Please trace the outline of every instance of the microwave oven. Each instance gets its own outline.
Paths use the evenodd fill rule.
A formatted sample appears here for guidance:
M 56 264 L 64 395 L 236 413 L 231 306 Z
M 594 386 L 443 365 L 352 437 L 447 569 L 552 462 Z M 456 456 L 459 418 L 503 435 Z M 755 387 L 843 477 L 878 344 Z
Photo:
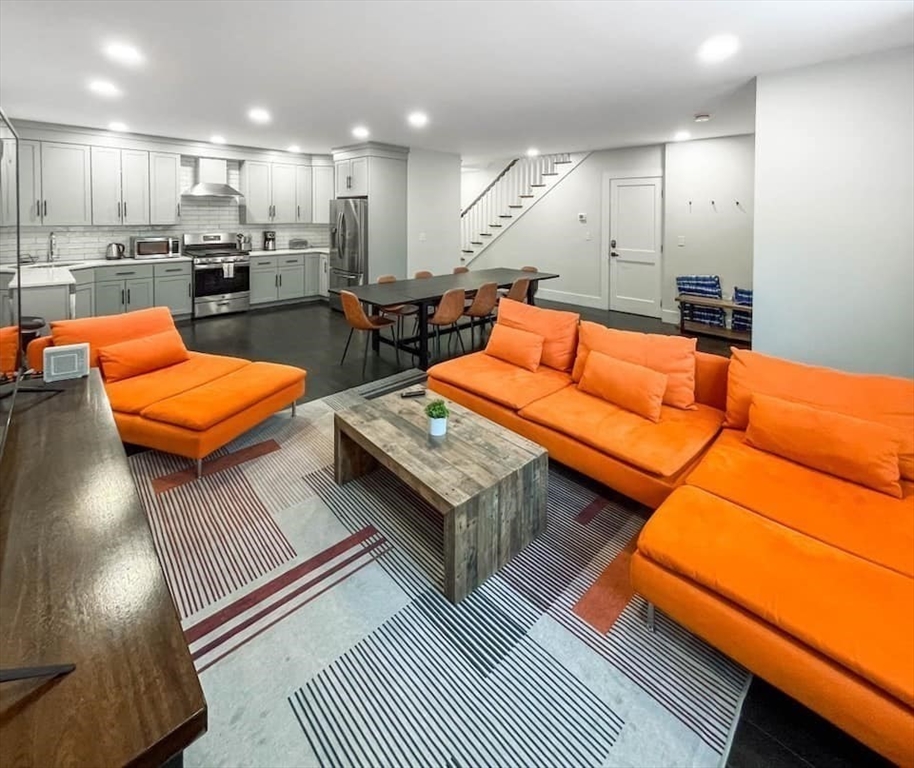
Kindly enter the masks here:
M 166 236 L 139 236 L 130 238 L 130 251 L 127 258 L 165 258 L 180 256 L 180 239 Z

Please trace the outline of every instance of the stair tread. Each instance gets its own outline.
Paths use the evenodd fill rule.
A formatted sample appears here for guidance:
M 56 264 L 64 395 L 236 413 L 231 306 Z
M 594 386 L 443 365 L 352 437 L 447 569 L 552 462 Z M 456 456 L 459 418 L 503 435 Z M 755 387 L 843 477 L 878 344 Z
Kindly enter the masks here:
M 499 215 L 499 218 L 504 218 L 502 219 L 509 218 L 507 219 L 513 218 L 513 216 L 508 214 L 503 214 Z M 516 206 L 519 207 L 521 206 Z
M 531 184 L 530 186 L 534 188 L 538 188 L 545 187 L 546 185 L 542 183 L 537 183 L 539 184 Z
M 472 250 L 462 249 L 461 253 L 473 254 L 475 251 Z
M 509 205 L 508 207 L 512 209 L 522 209 L 523 207 L 523 205 Z
M 540 175 L 544 176 L 555 176 L 560 175 L 556 172 L 545 172 Z
M 482 245 L 485 244 L 481 241 L 471 241 L 471 244 L 474 245 Z
M 498 224 L 490 223 L 490 228 L 502 228 L 503 226 L 504 225 Z
M 480 236 L 485 237 L 491 237 L 493 236 L 492 233 L 480 233 Z
M 570 160 L 558 160 L 554 161 L 555 166 L 556 165 L 561 164 L 570 164 L 573 162 Z
M 521 198 L 531 198 L 535 197 L 535 195 L 529 194 L 523 194 L 518 196 Z

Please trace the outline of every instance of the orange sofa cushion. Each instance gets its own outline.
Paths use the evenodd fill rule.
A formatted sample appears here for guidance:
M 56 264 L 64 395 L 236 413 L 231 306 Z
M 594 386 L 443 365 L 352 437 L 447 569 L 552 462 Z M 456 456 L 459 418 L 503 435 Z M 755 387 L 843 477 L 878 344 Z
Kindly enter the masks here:
M 852 554 L 914 578 L 914 484 L 902 480 L 903 499 L 899 499 L 809 468 L 748 446 L 743 432 L 725 429 L 686 480 L 686 484 L 698 487 L 753 511 L 777 523 Z
M 508 299 L 501 299 L 498 305 L 497 325 L 502 324 L 512 328 L 531 332 L 543 337 L 544 342 L 541 364 L 560 371 L 570 371 L 574 362 L 578 338 L 578 326 L 580 315 L 572 312 L 540 308 Z
M 810 538 L 697 488 L 686 486 L 677 489 L 647 522 L 638 539 L 638 551 L 660 565 L 710 589 L 835 660 L 909 705 L 914 707 L 914 580 Z
M 570 385 L 572 378 L 567 374 L 542 365 L 535 373 L 495 358 L 482 351 L 437 364 L 428 370 L 429 376 L 478 395 L 511 409 L 518 410 L 535 401 L 552 394 Z
M 98 367 L 98 352 L 100 348 L 132 339 L 136 339 L 174 329 L 174 322 L 168 307 L 157 307 L 118 315 L 51 322 L 51 335 L 56 346 L 78 343 L 90 343 L 90 356 L 89 363 L 91 367 Z
M 672 477 L 692 461 L 716 436 L 723 420 L 723 412 L 703 405 L 688 411 L 662 406 L 660 422 L 654 423 L 611 403 L 581 391 L 578 387 L 572 386 L 531 403 L 520 411 L 521 416 L 565 434 L 606 454 L 659 477 Z
M 539 367 L 543 352 L 544 338 L 538 334 L 514 328 L 504 324 L 496 324 L 493 328 L 485 350 L 486 354 L 528 370 L 535 373 Z
M 185 362 L 135 377 L 114 382 L 106 382 L 105 387 L 111 407 L 116 412 L 138 414 L 151 404 L 174 396 L 219 378 L 250 364 L 247 360 L 237 358 L 199 353 L 190 351 Z
M 596 396 L 656 423 L 660 420 L 662 401 L 667 383 L 667 376 L 645 367 L 614 358 L 592 350 L 587 359 L 582 376 L 578 386 L 580 390 Z
M 262 400 L 279 391 L 303 381 L 305 373 L 302 369 L 272 363 L 254 362 L 226 375 L 172 397 L 162 400 L 144 408 L 141 413 L 144 418 L 177 426 L 196 431 L 204 431 L 255 405 Z
M 741 429 L 746 429 L 753 393 L 759 393 L 875 422 L 899 430 L 901 442 L 899 464 L 901 477 L 914 481 L 914 380 L 886 376 L 854 374 L 827 368 L 802 364 L 750 351 L 733 348 L 729 369 L 726 426 Z
M 899 498 L 902 494 L 899 478 L 898 455 L 900 439 L 897 431 L 877 423 L 764 395 L 754 394 L 750 409 L 746 440 L 752 446 L 807 466 Z
M 98 351 L 99 362 L 105 380 L 113 382 L 133 377 L 180 363 L 188 360 L 188 352 L 180 335 L 177 330 L 173 329 L 155 334 L 102 347 Z
M 683 337 L 622 331 L 605 327 L 588 321 L 584 321 L 580 324 L 578 349 L 572 376 L 576 383 L 583 374 L 589 351 L 594 350 L 618 359 L 646 367 L 668 376 L 667 385 L 663 400 L 664 404 L 679 408 L 691 408 L 695 403 L 696 339 Z
M 0 374 L 8 374 L 18 370 L 19 330 L 19 326 L 7 326 L 5 327 L 0 327 Z

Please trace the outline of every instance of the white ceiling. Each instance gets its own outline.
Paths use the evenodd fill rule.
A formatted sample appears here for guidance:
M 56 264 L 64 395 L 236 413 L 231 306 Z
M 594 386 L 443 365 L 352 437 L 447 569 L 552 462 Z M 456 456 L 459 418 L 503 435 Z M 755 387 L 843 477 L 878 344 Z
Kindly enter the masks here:
M 353 142 L 349 130 L 360 122 L 370 127 L 374 140 L 460 153 L 470 160 L 517 154 L 533 144 L 545 153 L 664 142 L 683 127 L 699 138 L 754 130 L 754 76 L 795 66 L 914 43 L 914 3 L 910 0 L 675 2 L 582 2 L 578 0 L 507 1 L 471 0 L 308 2 L 289 0 L 174 1 L 0 0 L 0 104 L 11 117 L 97 127 L 122 119 L 134 132 L 199 140 L 221 133 L 232 144 L 282 149 L 293 143 L 312 153 Z M 699 63 L 695 51 L 706 38 L 721 31 L 738 35 L 743 44 L 737 56 L 716 66 Z M 112 40 L 131 42 L 146 54 L 146 65 L 133 69 L 107 61 L 101 49 Z M 91 77 L 111 79 L 125 91 L 119 99 L 104 99 L 85 89 Z M 420 132 L 406 125 L 405 114 L 418 107 L 428 112 L 432 122 Z M 274 120 L 267 126 L 252 125 L 245 113 L 254 105 L 269 108 Z M 715 119 L 700 126 L 692 122 L 693 113 L 710 110 Z

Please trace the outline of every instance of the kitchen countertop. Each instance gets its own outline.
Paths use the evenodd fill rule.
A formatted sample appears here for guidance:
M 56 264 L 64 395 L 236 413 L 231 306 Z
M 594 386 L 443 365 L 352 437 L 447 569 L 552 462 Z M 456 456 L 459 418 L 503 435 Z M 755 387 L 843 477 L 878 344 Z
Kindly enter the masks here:
M 258 250 L 253 250 L 249 253 L 251 257 L 270 256 L 279 256 L 303 253 L 308 254 L 321 254 L 319 253 L 329 254 L 329 247 L 308 247 L 310 248 L 294 249 Z
M 15 275 L 9 285 L 10 289 L 19 287 L 21 282 L 22 287 L 39 287 L 64 286 L 75 284 L 75 279 L 67 267 L 41 266 L 23 270 L 21 275 Z
M 65 285 L 75 283 L 71 271 L 102 267 L 121 267 L 131 264 L 153 265 L 159 263 L 192 262 L 191 257 L 181 256 L 164 258 L 147 258 L 111 260 L 105 259 L 89 259 L 71 263 L 64 259 L 62 265 L 55 262 L 50 263 L 38 262 L 23 265 L 23 287 L 43 287 L 57 285 Z M 16 275 L 17 270 L 15 264 L 0 265 L 0 273 Z M 19 280 L 14 276 L 9 285 L 11 289 L 19 286 Z

